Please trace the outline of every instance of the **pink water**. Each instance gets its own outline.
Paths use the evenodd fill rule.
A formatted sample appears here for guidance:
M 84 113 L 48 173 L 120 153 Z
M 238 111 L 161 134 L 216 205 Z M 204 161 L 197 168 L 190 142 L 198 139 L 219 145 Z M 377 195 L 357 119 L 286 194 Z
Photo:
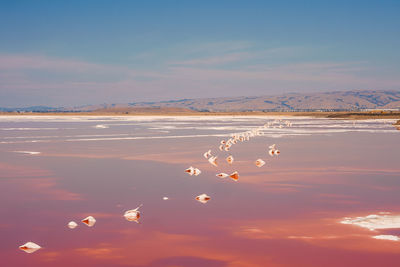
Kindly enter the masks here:
M 361 121 L 354 123 L 349 121 L 303 118 L 290 118 L 294 127 L 279 129 L 264 129 L 265 134 L 236 145 L 228 152 L 219 152 L 218 146 L 221 139 L 227 139 L 230 133 L 253 129 L 275 119 L 270 117 L 222 117 L 212 118 L 192 117 L 166 118 L 90 117 L 0 117 L 0 234 L 0 255 L 3 266 L 359 266 L 397 266 L 400 261 L 400 242 L 373 239 L 372 236 L 381 234 L 400 235 L 400 229 L 371 230 L 339 223 L 344 217 L 365 216 L 382 212 L 400 214 L 400 132 L 390 125 L 391 121 Z M 142 203 L 140 224 L 124 220 L 123 212 L 135 208 Z M 220 164 L 218 168 L 209 164 L 201 155 L 209 149 L 219 156 Z M 34 242 L 44 247 L 31 255 L 17 248 L 28 241 Z M 215 174 L 221 172 L 229 173 L 236 170 L 240 173 L 239 182 L 217 178 Z M 98 220 L 91 229 L 79 221 L 90 214 Z M 189 176 L 183 171 L 191 165 L 202 170 L 201 176 Z M 275 143 L 282 154 L 273 158 L 268 155 L 268 146 Z M 193 198 L 203 193 L 210 195 L 212 199 L 204 205 Z M 231 153 L 236 161 L 230 167 L 223 159 Z M 253 164 L 259 157 L 268 163 L 259 169 Z M 66 225 L 71 219 L 80 225 L 71 231 Z M 15 151 L 42 152 L 35 155 Z M 95 128 L 102 124 L 106 128 Z

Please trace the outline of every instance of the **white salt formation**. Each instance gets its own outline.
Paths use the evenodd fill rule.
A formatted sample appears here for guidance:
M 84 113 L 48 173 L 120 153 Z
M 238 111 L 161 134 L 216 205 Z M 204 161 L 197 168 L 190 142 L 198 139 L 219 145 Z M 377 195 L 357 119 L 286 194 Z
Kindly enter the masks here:
M 184 171 L 189 174 L 191 176 L 195 175 L 196 176 L 197 176 L 201 174 L 201 171 L 197 168 L 195 168 L 191 166 Z
M 218 167 L 217 158 L 216 156 L 213 156 L 208 159 L 209 163 L 216 167 Z
M 126 220 L 131 221 L 135 221 L 133 222 L 139 223 L 140 213 L 139 208 L 143 205 L 139 205 L 136 209 L 126 211 L 123 216 L 124 216 Z
M 82 224 L 83 223 L 90 227 L 94 226 L 95 222 L 96 224 L 96 219 L 94 217 L 90 216 L 86 217 L 86 218 L 82 220 Z
M 226 159 L 226 161 L 229 163 L 227 164 L 232 164 L 234 160 L 234 159 L 232 155 L 229 155 Z
M 210 196 L 209 196 L 206 194 L 202 194 L 198 196 L 195 198 L 195 199 L 200 202 L 204 204 L 206 203 L 211 199 Z
M 224 173 L 219 173 L 215 175 L 220 178 L 225 178 L 229 176 L 228 174 Z
M 203 154 L 204 158 L 208 159 L 211 155 L 211 150 L 209 150 Z
M 234 172 L 229 175 L 230 178 L 236 181 L 238 181 L 239 177 L 239 175 L 237 171 Z
M 26 242 L 28 243 L 23 244 L 25 245 L 19 246 L 19 250 L 20 249 L 26 252 L 27 253 L 33 253 L 41 248 L 42 247 L 37 244 L 33 242 Z
M 198 168 L 194 168 L 193 173 L 196 177 L 197 176 L 201 174 L 201 172 Z
M 68 227 L 71 229 L 73 229 L 77 227 L 78 225 L 76 222 L 72 221 L 68 223 Z
M 281 153 L 280 152 L 277 148 L 276 150 L 276 145 L 274 144 L 270 146 L 269 147 L 269 152 L 268 152 L 270 156 L 277 156 Z
M 255 164 L 257 167 L 261 167 L 265 165 L 267 163 L 261 159 L 257 159 L 255 162 Z
M 184 171 L 189 174 L 191 177 L 194 173 L 194 168 L 191 166 Z

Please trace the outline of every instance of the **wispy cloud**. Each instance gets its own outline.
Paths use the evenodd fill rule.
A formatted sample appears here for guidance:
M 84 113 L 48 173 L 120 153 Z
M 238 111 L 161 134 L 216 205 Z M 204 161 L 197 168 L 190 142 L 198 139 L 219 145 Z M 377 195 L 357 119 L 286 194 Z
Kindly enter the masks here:
M 17 55 L 2 54 L 0 57 L 0 70 L 10 70 L 17 69 L 15 70 L 34 69 L 54 70 L 71 71 L 83 71 L 104 70 L 104 67 L 101 65 L 83 61 L 77 60 L 54 58 L 44 56 L 32 55 Z
M 82 60 L 57 58 L 40 55 L 18 55 L 0 54 L 0 106 L 9 106 L 35 104 L 74 105 L 109 102 L 125 102 L 187 98 L 253 95 L 262 95 L 281 92 L 359 89 L 396 89 L 400 84 L 400 79 L 395 76 L 381 78 L 376 67 L 364 61 L 306 61 L 298 55 L 302 53 L 309 53 L 309 49 L 302 47 L 281 47 L 265 49 L 259 48 L 248 42 L 198 44 L 192 47 L 182 47 L 182 53 L 173 52 L 171 57 L 160 59 L 156 67 L 133 65 L 100 64 Z
M 235 53 L 235 52 L 248 50 L 254 47 L 255 45 L 253 42 L 236 40 L 235 41 L 230 41 L 210 42 L 193 44 L 183 43 L 174 47 L 182 53 L 189 55 L 198 55 L 204 54 L 208 55 L 212 54 L 216 54 Z
M 218 56 L 203 58 L 194 59 L 182 61 L 172 62 L 169 64 L 174 65 L 217 65 L 226 63 L 235 62 L 245 59 L 251 58 L 251 54 L 246 52 L 241 52 L 243 53 L 232 53 L 220 56 Z

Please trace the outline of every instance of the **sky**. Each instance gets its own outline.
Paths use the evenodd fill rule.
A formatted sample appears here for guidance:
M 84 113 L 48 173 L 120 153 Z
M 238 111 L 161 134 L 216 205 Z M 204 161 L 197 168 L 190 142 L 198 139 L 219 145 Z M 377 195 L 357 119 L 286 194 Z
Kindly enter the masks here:
M 380 90 L 400 90 L 400 0 L 344 1 L 307 0 L 259 1 L 252 0 L 186 1 L 83 1 L 42 1 L 17 1 L 0 1 L 0 107 L 22 107 L 39 105 L 68 107 L 104 103 L 125 103 L 192 98 L 271 95 L 292 92 L 314 92 L 369 89 Z

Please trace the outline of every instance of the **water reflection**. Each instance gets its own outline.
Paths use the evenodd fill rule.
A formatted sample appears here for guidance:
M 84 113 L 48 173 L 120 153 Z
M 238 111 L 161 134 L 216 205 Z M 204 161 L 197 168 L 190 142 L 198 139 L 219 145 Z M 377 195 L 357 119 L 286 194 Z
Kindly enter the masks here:
M 2 219 L 0 226 L 2 237 L 0 255 L 6 266 L 147 266 L 376 266 L 380 265 L 395 266 L 400 259 L 400 242 L 393 241 L 400 233 L 395 227 L 370 230 L 357 225 L 340 223 L 345 219 L 349 221 L 375 215 L 386 218 L 400 213 L 399 176 L 400 145 L 398 131 L 391 125 L 392 121 L 364 120 L 354 125 L 350 121 L 301 118 L 288 118 L 292 123 L 291 127 L 264 128 L 262 134 L 230 146 L 229 151 L 219 150 L 220 141 L 230 139 L 230 133 L 252 130 L 276 119 L 263 117 L 178 117 L 32 117 L 0 117 L 0 194 Z M 126 221 L 122 215 L 141 203 L 145 204 L 138 224 Z M 65 226 L 72 220 L 78 221 L 89 215 L 96 219 L 95 227 L 78 227 L 72 230 Z M 44 248 L 32 254 L 21 253 L 17 247 L 30 239 Z M 241 175 L 237 183 L 216 177 L 217 173 L 232 174 L 236 171 Z M 189 176 L 183 171 L 192 165 L 202 171 L 200 175 Z M 195 197 L 205 193 L 213 198 L 205 205 L 197 202 Z M 221 159 L 216 167 L 209 163 L 203 154 L 210 149 L 207 159 L 213 156 Z M 281 152 L 277 158 L 268 155 L 274 142 Z M 266 163 L 261 169 L 255 163 L 259 158 Z M 231 164 L 225 160 L 230 154 L 235 158 Z

